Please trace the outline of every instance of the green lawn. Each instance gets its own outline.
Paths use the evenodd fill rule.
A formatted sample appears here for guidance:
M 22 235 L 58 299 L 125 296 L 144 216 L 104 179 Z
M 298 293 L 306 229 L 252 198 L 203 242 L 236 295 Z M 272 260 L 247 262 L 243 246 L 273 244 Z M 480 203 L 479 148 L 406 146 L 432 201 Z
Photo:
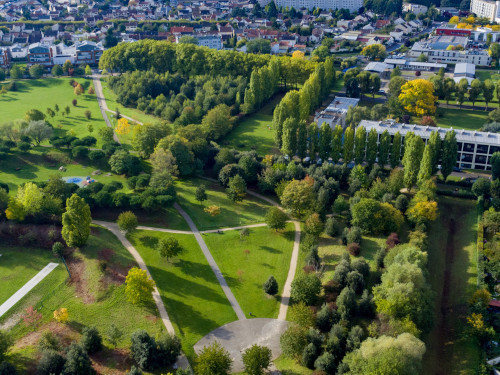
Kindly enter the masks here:
M 21 247 L 2 247 L 0 250 L 1 257 L 0 258 L 0 305 L 6 301 L 10 297 L 20 288 L 46 266 L 51 262 L 59 263 L 59 259 L 55 258 L 50 250 L 42 249 L 29 249 Z
M 480 351 L 473 338 L 469 337 L 466 332 L 467 326 L 465 319 L 469 299 L 476 287 L 477 275 L 477 263 L 476 246 L 477 230 L 476 225 L 477 219 L 475 202 L 444 197 L 440 197 L 439 202 L 440 217 L 431 227 L 429 235 L 429 247 L 428 256 L 429 280 L 436 293 L 436 316 L 434 328 L 425 340 L 427 349 L 423 362 L 424 366 L 424 373 L 470 374 L 475 373 L 481 358 Z M 445 282 L 445 270 L 448 266 L 450 271 L 448 301 L 446 310 L 446 318 L 443 318 L 441 302 L 443 297 L 443 286 Z M 452 238 L 452 242 L 455 250 L 451 262 L 446 256 L 447 240 L 449 229 L 450 220 L 455 220 L 455 232 Z
M 278 93 L 265 105 L 261 109 L 255 113 L 244 117 L 239 123 L 235 125 L 233 129 L 223 141 L 224 146 L 233 147 L 238 150 L 245 151 L 255 150 L 259 155 L 263 156 L 270 153 L 279 153 L 274 141 L 274 133 L 271 126 L 274 109 L 284 96 L 284 93 Z
M 436 117 L 437 126 L 443 127 L 447 128 L 452 127 L 455 129 L 462 129 L 477 130 L 481 128 L 488 120 L 488 113 L 484 111 L 479 111 L 465 110 L 445 108 L 445 106 L 442 106 L 441 109 L 445 114 L 441 117 Z
M 294 232 L 292 223 L 288 223 L 284 233 L 276 232 L 266 227 L 251 228 L 249 237 L 240 240 L 240 231 L 230 231 L 219 233 L 212 233 L 205 235 L 205 240 L 217 264 L 221 270 L 235 296 L 244 312 L 248 317 L 250 311 L 257 318 L 277 318 L 279 310 L 279 299 L 268 296 L 261 287 L 271 274 L 275 277 L 279 286 L 279 294 L 281 294 L 288 272 L 293 245 Z
M 158 313 L 156 306 L 152 301 L 144 305 L 133 305 L 126 300 L 124 280 L 128 269 L 136 264 L 132 257 L 111 232 L 99 227 L 93 227 L 87 244 L 66 258 L 73 275 L 73 280 L 69 285 L 66 281 L 68 275 L 63 265 L 57 268 L 39 284 L 17 305 L 0 322 L 4 322 L 12 315 L 21 312 L 30 305 L 37 307 L 43 316 L 42 324 L 34 335 L 21 321 L 10 330 L 10 334 L 16 342 L 10 354 L 11 362 L 16 364 L 19 373 L 27 373 L 29 368 L 38 356 L 34 346 L 38 340 L 25 338 L 26 334 L 37 338 L 40 331 L 51 330 L 66 344 L 70 341 L 78 339 L 84 326 L 95 326 L 103 335 L 107 346 L 106 353 L 111 351 L 106 336 L 107 329 L 114 323 L 124 334 L 118 341 L 118 347 L 125 351 L 130 345 L 130 334 L 138 329 L 144 329 L 153 336 L 165 330 Z M 54 322 L 53 311 L 62 307 L 68 308 L 69 320 L 66 324 Z M 115 368 L 124 365 L 115 363 L 116 358 L 104 356 L 102 363 L 104 373 L 111 373 Z M 16 250 L 14 256 L 18 254 L 20 263 L 30 254 L 43 250 L 27 249 L 25 254 Z M 105 262 L 107 266 L 105 271 L 101 271 L 100 262 Z M 2 253 L 10 249 L 1 248 Z M 51 250 L 45 250 L 49 255 Z
M 236 315 L 231 307 L 214 274 L 207 262 L 193 235 L 170 234 L 161 232 L 136 230 L 128 237 L 139 252 L 146 263 L 158 287 L 170 318 L 182 343 L 183 349 L 190 359 L 194 358 L 193 345 L 212 330 L 220 326 L 237 319 Z M 184 251 L 179 257 L 169 261 L 162 258 L 154 248 L 158 240 L 165 237 L 175 237 L 183 247 Z
M 227 196 L 223 188 L 217 183 L 197 178 L 186 180 L 178 180 L 175 185 L 178 197 L 178 203 L 189 215 L 193 220 L 199 230 L 205 230 L 259 223 L 263 223 L 269 204 L 251 196 L 247 195 L 246 199 L 241 202 L 233 203 Z M 195 191 L 198 185 L 205 185 L 208 199 L 201 204 L 195 200 Z M 221 209 L 221 213 L 213 218 L 203 209 L 211 205 L 218 205 Z
M 101 83 L 103 90 L 104 97 L 106 98 L 106 102 L 109 109 L 114 111 L 118 109 L 122 115 L 123 114 L 136 120 L 143 123 L 154 123 L 160 121 L 161 119 L 155 116 L 147 114 L 137 109 L 133 108 L 125 107 L 116 101 L 116 94 L 108 87 L 108 83 L 105 79 L 101 79 Z M 113 114 L 108 112 L 109 117 Z
M 8 154 L 6 158 L 0 162 L 0 181 L 8 184 L 11 191 L 15 191 L 19 185 L 29 181 L 47 181 L 51 175 L 58 173 L 63 177 L 83 177 L 90 176 L 92 172 L 99 168 L 95 166 L 91 166 L 79 164 L 73 161 L 65 165 L 67 170 L 59 173 L 58 169 L 62 164 L 48 160 L 44 156 L 46 153 L 54 150 L 49 148 L 38 147 L 26 153 L 17 151 Z M 96 180 L 103 183 L 108 183 L 112 181 L 121 181 L 124 185 L 125 191 L 128 190 L 124 177 L 113 174 L 107 177 L 104 173 L 97 176 L 91 176 Z
M 495 82 L 499 80 L 500 78 L 500 74 L 496 73 L 499 71 L 485 70 L 476 70 L 475 74 L 477 78 L 483 81 L 489 79 L 493 80 Z
M 51 123 L 54 127 L 56 135 L 73 134 L 80 138 L 89 135 L 87 128 L 87 124 L 92 124 L 93 128 L 93 134 L 98 140 L 98 147 L 101 143 L 97 135 L 99 128 L 106 126 L 101 114 L 95 95 L 91 95 L 85 94 L 78 96 L 74 94 L 73 89 L 69 84 L 70 77 L 62 78 L 51 78 L 32 80 L 24 80 L 16 81 L 18 86 L 18 90 L 14 92 L 8 92 L 0 97 L 0 106 L 2 109 L 2 114 L 1 123 L 18 120 L 24 118 L 26 112 L 31 109 L 37 109 L 46 114 L 47 107 L 53 108 L 57 104 L 60 110 L 53 119 L 49 117 L 46 120 Z M 91 79 L 79 78 L 74 79 L 83 85 L 85 93 L 92 84 Z M 64 117 L 61 113 L 66 106 L 70 106 L 70 114 Z M 90 120 L 85 119 L 84 112 L 90 110 L 92 116 Z M 77 99 L 77 105 L 75 108 L 72 104 L 72 99 Z

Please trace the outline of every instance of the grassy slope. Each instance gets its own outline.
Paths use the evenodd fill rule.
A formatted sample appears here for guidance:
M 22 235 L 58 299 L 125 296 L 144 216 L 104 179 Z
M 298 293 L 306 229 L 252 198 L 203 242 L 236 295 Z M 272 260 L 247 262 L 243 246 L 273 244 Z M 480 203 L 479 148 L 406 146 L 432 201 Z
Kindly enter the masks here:
M 193 235 L 168 234 L 161 232 L 145 231 L 137 230 L 128 237 L 144 259 L 159 289 L 169 315 L 182 342 L 185 353 L 192 359 L 194 355 L 193 345 L 205 335 L 214 329 L 229 322 L 236 320 L 236 316 L 199 247 Z M 156 242 L 162 237 L 175 237 L 185 250 L 179 257 L 170 262 L 160 257 L 159 253 L 154 248 Z
M 266 295 L 261 287 L 271 274 L 277 279 L 280 295 L 287 276 L 293 244 L 294 232 L 292 223 L 288 223 L 284 233 L 274 232 L 266 227 L 250 228 L 250 235 L 244 239 L 240 239 L 240 231 L 228 231 L 221 234 L 213 233 L 205 235 L 205 241 L 245 314 L 251 312 L 256 317 L 276 318 L 279 310 L 279 300 Z M 244 250 L 249 250 L 249 255 L 245 254 Z M 241 278 L 238 272 L 243 271 Z
M 441 197 L 439 203 L 441 215 L 431 229 L 429 239 L 429 259 L 428 263 L 430 282 L 436 293 L 436 321 L 435 328 L 426 339 L 427 352 L 424 358 L 424 373 L 433 374 L 439 368 L 444 369 L 447 374 L 474 374 L 480 359 L 478 348 L 473 340 L 465 335 L 466 324 L 464 315 L 467 311 L 467 301 L 475 290 L 477 270 L 476 245 L 476 210 L 473 202 Z M 444 270 L 447 266 L 451 267 L 449 303 L 452 308 L 447 314 L 447 318 L 450 322 L 452 336 L 446 344 L 445 356 L 440 355 L 437 350 L 439 346 L 441 333 L 438 328 L 441 317 L 441 308 L 440 304 L 444 279 Z M 456 218 L 456 233 L 454 237 L 455 252 L 452 265 L 446 265 L 446 248 L 447 236 L 442 234 L 448 232 L 447 221 L 451 218 Z
M 228 198 L 223 188 L 217 183 L 195 178 L 188 180 L 180 180 L 176 182 L 176 189 L 178 196 L 178 203 L 192 218 L 199 230 L 204 230 L 258 223 L 264 222 L 264 217 L 269 206 L 270 205 L 248 195 L 243 202 L 234 203 Z M 195 199 L 195 193 L 196 187 L 202 184 L 206 186 L 208 199 L 200 205 Z M 212 217 L 203 209 L 211 205 L 216 205 L 221 207 L 221 212 L 218 216 Z
M 50 262 L 60 263 L 58 259 L 54 257 L 50 251 L 43 249 L 29 249 L 21 247 L 1 247 L 0 252 L 1 256 L 0 261 L 0 305 L 40 271 Z
M 484 111 L 476 111 L 461 109 L 463 110 L 446 108 L 444 104 L 440 107 L 444 110 L 444 117 L 436 117 L 437 126 L 443 127 L 447 128 L 452 127 L 455 129 L 464 129 L 477 130 L 481 128 L 488 120 L 488 113 Z
M 52 313 L 55 309 L 63 307 L 68 309 L 69 317 L 68 328 L 78 334 L 84 326 L 96 326 L 106 338 L 106 330 L 111 324 L 115 324 L 124 333 L 118 344 L 118 348 L 127 348 L 130 344 L 130 334 L 138 329 L 144 329 L 154 336 L 164 329 L 153 301 L 145 305 L 133 305 L 127 302 L 125 294 L 125 285 L 102 283 L 103 275 L 99 267 L 99 252 L 104 249 L 111 249 L 115 252 L 108 263 L 108 270 L 105 275 L 110 275 L 109 269 L 118 270 L 126 274 L 126 269 L 136 265 L 131 255 L 111 233 L 102 228 L 94 227 L 92 233 L 86 246 L 73 253 L 74 257 L 84 263 L 84 270 L 81 275 L 83 290 L 93 298 L 93 302 L 84 303 L 81 297 L 81 291 L 75 289 L 75 283 L 66 284 L 67 273 L 64 266 L 60 266 L 30 292 L 26 298 L 11 311 L 9 315 L 22 311 L 28 306 L 33 305 L 41 307 L 40 311 L 43 315 L 43 324 L 39 330 L 44 330 L 46 323 L 53 322 Z M 32 346 L 19 347 L 15 345 L 12 356 L 13 362 L 19 366 L 18 370 L 23 373 L 24 367 L 35 358 L 36 354 Z M 14 339 L 20 339 L 31 331 L 20 323 L 13 327 L 10 331 Z M 117 364 L 110 363 L 104 364 L 109 370 Z M 2 318 L 4 322 L 8 316 Z
M 94 166 L 86 166 L 72 162 L 66 165 L 67 170 L 63 172 L 58 171 L 60 164 L 48 161 L 42 155 L 52 150 L 51 149 L 39 147 L 27 153 L 23 153 L 16 151 L 8 155 L 6 159 L 0 162 L 0 181 L 8 184 L 11 191 L 15 191 L 20 184 L 30 181 L 47 181 L 50 175 L 58 173 L 63 177 L 72 177 L 76 176 L 85 177 L 91 175 L 92 172 L 98 168 Z M 113 174 L 109 177 L 102 174 L 98 176 L 91 176 L 96 180 L 103 183 L 108 183 L 112 181 L 119 181 L 123 183 L 125 190 L 127 189 L 124 177 Z
M 121 114 L 125 115 L 143 123 L 153 123 L 161 120 L 155 116 L 149 115 L 145 113 L 134 108 L 125 107 L 116 101 L 116 94 L 109 88 L 107 83 L 105 79 L 101 79 L 104 97 L 106 98 L 106 102 L 109 109 L 115 111 L 117 108 Z M 108 117 L 112 114 L 108 112 Z
M 274 133 L 271 126 L 272 118 L 274 109 L 281 100 L 284 95 L 280 93 L 276 95 L 263 107 L 257 112 L 242 119 L 240 123 L 236 125 L 231 133 L 224 139 L 223 144 L 237 149 L 241 151 L 245 151 L 256 150 L 259 155 L 263 156 L 272 152 L 280 152 L 275 148 L 274 137 Z
M 95 95 L 84 94 L 80 96 L 75 95 L 72 88 L 68 83 L 70 78 L 65 77 L 63 78 L 49 78 L 45 79 L 17 81 L 18 87 L 18 91 L 14 92 L 8 92 L 7 94 L 0 96 L 0 106 L 2 109 L 2 117 L 0 121 L 5 122 L 23 119 L 26 112 L 31 109 L 37 109 L 41 111 L 45 114 L 48 107 L 53 109 L 56 103 L 61 110 L 54 118 L 46 118 L 54 127 L 56 134 L 61 136 L 72 131 L 76 137 L 83 137 L 89 135 L 87 128 L 88 123 L 92 124 L 94 129 L 92 134 L 98 138 L 98 142 L 97 146 L 100 146 L 100 141 L 97 135 L 99 128 L 107 126 L 106 125 L 101 115 Z M 80 78 L 74 79 L 84 85 L 85 93 L 92 84 L 91 80 Z M 71 111 L 69 116 L 62 116 L 61 112 L 68 105 Z M 87 109 L 91 112 L 92 117 L 89 121 L 84 117 L 84 113 Z M 72 99 L 77 99 L 78 103 L 76 107 L 72 107 Z

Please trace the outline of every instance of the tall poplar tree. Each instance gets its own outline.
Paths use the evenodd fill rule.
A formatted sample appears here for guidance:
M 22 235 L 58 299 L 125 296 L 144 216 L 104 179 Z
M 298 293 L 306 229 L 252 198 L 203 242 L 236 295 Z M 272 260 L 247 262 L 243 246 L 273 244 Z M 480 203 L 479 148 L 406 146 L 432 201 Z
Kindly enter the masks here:
M 314 121 L 307 127 L 308 133 L 308 152 L 310 157 L 313 159 L 318 151 L 319 139 L 319 130 L 317 125 Z
M 382 168 L 387 164 L 391 143 L 391 138 L 389 133 L 388 130 L 384 130 L 380 137 L 379 147 L 378 152 L 378 166 L 379 164 Z
M 437 171 L 437 166 L 438 166 L 441 155 L 441 151 L 442 143 L 441 138 L 438 131 L 433 131 L 430 135 L 429 142 L 428 140 L 428 145 L 430 145 L 432 149 L 431 156 L 431 160 L 432 170 L 431 175 L 434 175 Z
M 442 160 L 441 164 L 442 166 L 441 172 L 445 181 L 453 170 L 456 164 L 457 160 L 458 147 L 456 139 L 456 134 L 454 130 L 453 130 L 446 133 L 443 143 Z
M 283 124 L 283 134 L 282 145 L 281 149 L 282 153 L 291 157 L 295 156 L 297 145 L 297 122 L 295 118 L 287 118 Z
M 406 134 L 405 141 L 405 149 L 403 158 L 404 176 L 404 184 L 409 191 L 414 186 L 417 181 L 422 155 L 424 148 L 424 143 L 422 139 L 418 136 L 410 132 Z
M 321 127 L 320 131 L 319 146 L 319 154 L 322 159 L 325 160 L 328 158 L 330 151 L 332 136 L 332 130 L 329 125 L 328 123 L 324 122 Z
M 305 157 L 307 152 L 307 126 L 305 121 L 301 121 L 298 123 L 297 138 L 297 153 L 298 155 L 301 159 Z
M 350 126 L 350 127 L 346 128 L 344 135 L 343 153 L 343 157 L 344 163 L 349 163 L 352 161 L 354 154 L 354 139 L 355 133 L 354 128 Z
M 366 151 L 366 160 L 369 167 L 371 168 L 375 162 L 377 157 L 377 150 L 378 134 L 376 130 L 377 129 L 372 128 L 368 134 L 367 140 Z
M 363 161 L 365 156 L 366 142 L 366 130 L 363 126 L 359 126 L 356 128 L 355 137 L 355 143 L 354 147 L 355 161 L 356 164 L 361 164 Z
M 342 137 L 343 131 L 342 126 L 338 124 L 333 131 L 331 149 L 331 157 L 333 162 L 336 163 L 339 161 L 341 154 L 340 156 L 342 149 Z
M 417 182 L 420 184 L 425 181 L 431 178 L 432 174 L 432 168 L 433 150 L 432 145 L 428 143 L 425 147 L 424 150 L 422 159 L 420 163 L 420 167 L 417 178 Z
M 393 168 L 397 167 L 400 163 L 401 155 L 402 137 L 399 131 L 394 135 L 391 150 L 390 160 L 391 168 Z

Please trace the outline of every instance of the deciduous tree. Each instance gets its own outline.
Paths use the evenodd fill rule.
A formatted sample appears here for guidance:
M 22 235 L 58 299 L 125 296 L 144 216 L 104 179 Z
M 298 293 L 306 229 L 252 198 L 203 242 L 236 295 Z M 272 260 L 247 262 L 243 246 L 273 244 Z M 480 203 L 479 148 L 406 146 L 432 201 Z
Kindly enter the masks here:
M 84 199 L 75 194 L 66 200 L 66 211 L 62 216 L 62 222 L 63 226 L 61 234 L 67 245 L 71 247 L 80 247 L 86 244 L 90 232 L 91 216 L 90 208 Z

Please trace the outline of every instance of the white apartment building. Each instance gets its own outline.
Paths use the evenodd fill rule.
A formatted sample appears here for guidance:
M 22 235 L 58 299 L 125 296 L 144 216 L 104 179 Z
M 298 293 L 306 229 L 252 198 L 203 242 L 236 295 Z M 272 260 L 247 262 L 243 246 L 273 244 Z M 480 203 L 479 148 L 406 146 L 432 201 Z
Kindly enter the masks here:
M 194 35 L 189 35 L 197 39 L 198 45 L 200 46 L 204 46 L 213 49 L 219 50 L 223 49 L 222 37 L 219 35 L 212 35 L 192 34 Z M 180 43 L 179 42 L 183 35 L 176 35 L 176 43 Z
M 381 135 L 386 129 L 392 138 L 398 131 L 401 135 L 403 140 L 402 144 L 404 144 L 404 138 L 407 133 L 411 132 L 421 137 L 426 144 L 432 131 L 437 131 L 443 140 L 447 132 L 455 129 L 458 149 L 456 167 L 467 169 L 491 170 L 491 166 L 490 159 L 492 154 L 500 150 L 500 134 L 468 130 L 405 124 L 396 123 L 394 120 L 376 121 L 362 120 L 358 126 L 363 126 L 368 132 L 372 129 L 375 129 L 379 135 L 379 140 Z
M 500 14 L 499 16 L 500 8 L 500 1 L 482 0 L 472 0 L 470 6 L 470 11 L 478 17 L 482 17 L 487 18 L 491 21 L 495 21 L 496 22 L 500 21 Z
M 415 14 L 416 15 L 423 14 L 421 13 L 426 13 L 428 9 L 428 7 L 424 5 L 411 3 L 403 3 L 403 11 L 406 12 L 410 12 Z
M 347 9 L 351 12 L 356 11 L 363 6 L 363 0 L 275 0 L 276 5 L 279 7 L 293 7 L 296 9 L 304 8 L 311 9 L 315 7 L 326 10 Z M 260 5 L 264 6 L 271 1 L 269 0 L 259 0 Z
M 491 57 L 486 50 L 481 49 L 447 50 L 448 46 L 461 46 L 467 49 L 468 37 L 446 36 L 438 36 L 420 42 L 416 42 L 408 53 L 408 57 L 416 59 L 422 54 L 428 57 L 428 62 L 449 64 L 464 63 L 474 64 L 480 66 L 489 66 L 491 63 Z

